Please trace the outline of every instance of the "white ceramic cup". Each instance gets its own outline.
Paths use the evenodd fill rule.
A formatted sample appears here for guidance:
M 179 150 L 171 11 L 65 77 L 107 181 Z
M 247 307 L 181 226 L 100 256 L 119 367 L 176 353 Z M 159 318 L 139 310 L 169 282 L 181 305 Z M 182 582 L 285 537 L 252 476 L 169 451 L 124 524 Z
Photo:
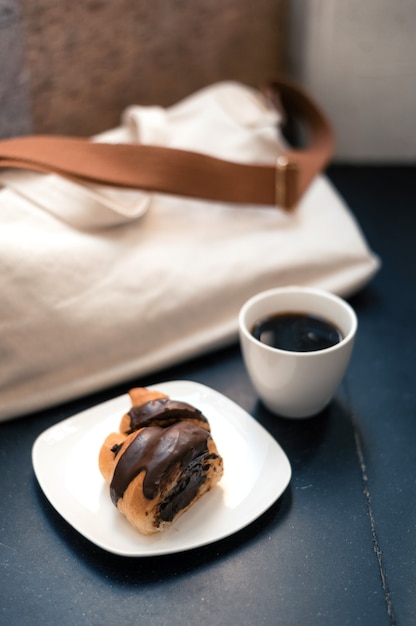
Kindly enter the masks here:
M 335 393 L 345 373 L 351 356 L 357 328 L 357 318 L 351 306 L 341 298 L 329 292 L 313 288 L 291 286 L 272 289 L 255 295 L 242 306 L 239 315 L 239 330 L 242 353 L 246 368 L 256 391 L 267 408 L 274 413 L 285 417 L 302 418 L 315 415 L 325 408 Z M 342 337 L 340 342 L 328 348 L 306 352 L 289 351 L 268 346 L 254 337 L 252 331 L 254 324 L 260 319 L 274 314 L 295 312 L 314 315 L 323 318 L 334 325 L 341 331 Z

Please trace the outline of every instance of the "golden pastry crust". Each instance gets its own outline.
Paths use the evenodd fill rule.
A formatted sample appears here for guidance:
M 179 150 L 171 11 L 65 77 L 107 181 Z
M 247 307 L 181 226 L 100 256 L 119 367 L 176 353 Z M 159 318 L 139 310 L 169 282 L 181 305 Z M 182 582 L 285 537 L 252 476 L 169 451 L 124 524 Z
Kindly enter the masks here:
M 110 484 L 113 474 L 116 460 L 118 455 L 116 454 L 115 450 L 120 449 L 128 437 L 120 433 L 113 432 L 107 436 L 103 444 L 100 449 L 99 454 L 98 463 L 100 472 L 107 483 Z

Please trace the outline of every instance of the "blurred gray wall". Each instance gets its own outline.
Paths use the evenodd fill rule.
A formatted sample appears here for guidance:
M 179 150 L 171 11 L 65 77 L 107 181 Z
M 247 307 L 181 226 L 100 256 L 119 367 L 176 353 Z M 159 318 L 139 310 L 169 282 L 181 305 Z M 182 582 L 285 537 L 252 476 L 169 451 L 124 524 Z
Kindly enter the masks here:
M 416 0 L 288 0 L 288 41 L 286 62 L 290 74 L 300 80 L 324 106 L 337 131 L 337 159 L 345 161 L 378 162 L 414 162 L 416 155 Z

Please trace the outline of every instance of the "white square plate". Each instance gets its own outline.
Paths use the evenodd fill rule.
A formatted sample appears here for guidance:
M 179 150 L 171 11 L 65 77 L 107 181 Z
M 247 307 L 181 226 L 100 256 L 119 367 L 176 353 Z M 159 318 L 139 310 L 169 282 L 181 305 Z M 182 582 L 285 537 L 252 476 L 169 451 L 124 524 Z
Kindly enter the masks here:
M 47 429 L 35 441 L 32 452 L 33 467 L 38 481 L 46 497 L 63 518 L 85 537 L 98 546 L 115 554 L 135 557 L 168 554 L 196 548 L 224 538 L 247 526 L 269 508 L 283 493 L 291 478 L 291 467 L 283 450 L 261 425 L 239 406 L 215 390 L 192 381 L 170 381 L 154 386 L 175 400 L 187 402 L 200 409 L 210 422 L 212 435 L 224 460 L 224 474 L 219 484 L 199 500 L 196 504 L 165 531 L 151 536 L 144 536 L 134 529 L 111 502 L 108 488 L 98 469 L 98 454 L 103 441 L 110 432 L 117 431 L 121 418 L 132 406 L 127 394 L 88 409 Z

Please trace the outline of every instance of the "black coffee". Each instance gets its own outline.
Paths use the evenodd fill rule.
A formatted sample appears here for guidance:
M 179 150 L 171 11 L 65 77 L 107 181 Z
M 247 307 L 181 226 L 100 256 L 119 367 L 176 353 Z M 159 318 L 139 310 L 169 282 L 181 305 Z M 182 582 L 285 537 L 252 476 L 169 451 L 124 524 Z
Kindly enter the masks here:
M 339 343 L 343 338 L 340 330 L 330 322 L 318 316 L 308 314 L 293 312 L 287 313 L 279 313 L 257 320 L 252 329 L 252 334 L 256 339 L 269 346 L 283 350 L 299 352 L 307 352 L 325 349 Z

